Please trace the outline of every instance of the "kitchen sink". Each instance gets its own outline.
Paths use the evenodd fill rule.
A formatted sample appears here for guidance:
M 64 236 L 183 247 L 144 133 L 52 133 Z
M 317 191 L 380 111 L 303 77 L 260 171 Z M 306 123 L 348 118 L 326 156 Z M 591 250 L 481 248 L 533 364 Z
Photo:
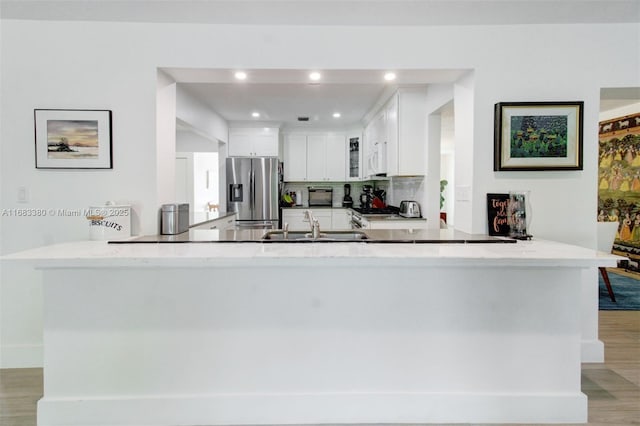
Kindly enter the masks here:
M 282 230 L 273 230 L 265 233 L 261 239 L 267 241 L 296 242 L 346 242 L 353 241 L 355 242 L 369 239 L 364 232 L 356 230 L 350 231 L 329 231 L 321 232 L 318 238 L 314 239 L 311 233 L 302 231 L 290 231 L 286 232 Z

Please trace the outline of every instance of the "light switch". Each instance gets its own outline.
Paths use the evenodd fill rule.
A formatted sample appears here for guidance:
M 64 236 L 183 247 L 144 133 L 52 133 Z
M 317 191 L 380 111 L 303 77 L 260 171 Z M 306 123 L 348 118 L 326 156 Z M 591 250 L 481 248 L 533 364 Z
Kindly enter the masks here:
M 17 202 L 22 203 L 28 203 L 29 201 L 29 192 L 26 186 L 20 186 L 19 188 L 18 186 Z

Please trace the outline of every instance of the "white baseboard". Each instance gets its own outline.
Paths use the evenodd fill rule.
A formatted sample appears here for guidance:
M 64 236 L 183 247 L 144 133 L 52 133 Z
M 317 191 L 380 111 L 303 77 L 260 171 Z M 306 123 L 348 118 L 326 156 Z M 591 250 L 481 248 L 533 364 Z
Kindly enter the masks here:
M 68 397 L 58 399 L 45 397 L 38 402 L 38 423 L 52 426 L 73 424 L 92 425 L 128 425 L 135 424 L 156 425 L 177 424 L 181 425 L 200 424 L 214 425 L 267 424 L 295 424 L 454 423 L 585 423 L 587 419 L 587 398 L 583 393 L 548 394 L 439 393 L 352 393 L 291 394 L 232 394 L 189 396 L 182 395 L 154 397 L 90 398 L 79 400 Z
M 43 344 L 31 344 L 29 345 L 6 345 L 0 346 L 0 368 L 4 369 L 17 368 L 35 368 L 43 366 Z
M 581 340 L 581 363 L 604 363 L 604 343 L 599 340 Z

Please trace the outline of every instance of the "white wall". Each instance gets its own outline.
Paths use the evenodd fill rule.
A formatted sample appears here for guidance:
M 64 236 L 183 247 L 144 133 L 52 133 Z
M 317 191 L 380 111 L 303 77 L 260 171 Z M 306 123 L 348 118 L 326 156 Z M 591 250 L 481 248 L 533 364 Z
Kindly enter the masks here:
M 208 211 L 208 204 L 219 204 L 219 190 L 218 167 L 218 154 L 211 152 L 198 152 L 194 154 L 194 203 L 192 211 Z
M 183 152 L 218 152 L 218 141 L 207 139 L 199 134 L 189 130 L 178 130 L 176 133 L 176 151 Z
M 184 89 L 182 85 L 178 83 L 176 97 L 176 118 L 184 123 L 186 123 L 192 128 L 194 132 L 198 133 L 203 137 L 212 140 L 216 140 L 226 143 L 228 140 L 228 123 L 220 115 L 190 93 Z
M 441 157 L 441 162 L 440 166 L 441 174 L 441 179 L 447 180 L 447 184 L 443 193 L 444 199 L 444 203 L 440 211 L 447 213 L 447 225 L 455 228 L 454 215 L 454 204 L 453 199 L 454 193 L 452 188 L 455 187 L 455 175 L 454 157 L 452 153 L 444 153 Z
M 532 233 L 537 237 L 595 246 L 597 128 L 600 87 L 640 87 L 639 57 L 627 53 L 639 50 L 638 24 L 506 26 L 364 27 L 331 26 L 295 27 L 79 22 L 3 21 L 1 31 L 1 186 L 2 208 L 80 208 L 109 200 L 132 204 L 137 218 L 134 232 L 149 233 L 157 231 L 157 210 L 168 188 L 157 187 L 168 148 L 156 144 L 168 129 L 156 125 L 157 67 L 351 69 L 455 68 L 474 69 L 474 74 L 455 88 L 455 112 L 465 112 L 464 116 L 456 114 L 456 186 L 473 185 L 470 201 L 456 201 L 456 226 L 465 231 L 484 232 L 486 228 L 485 193 L 516 188 L 531 189 L 534 213 Z M 576 172 L 493 172 L 493 105 L 499 101 L 585 100 L 585 170 Z M 34 169 L 33 108 L 64 108 L 111 109 L 113 113 L 114 170 L 79 171 L 71 170 L 38 170 Z M 2 353 L 15 353 L 20 345 L 39 345 L 40 285 L 37 276 L 2 269 L 2 306 L 20 306 L 25 309 L 2 310 Z M 0 229 L 3 253 L 61 241 L 88 239 L 88 228 L 83 219 L 52 217 L 3 217 Z M 19 204 L 16 200 L 19 186 L 29 188 L 29 203 Z M 608 58 L 626 58 L 618 63 L 594 59 L 593 52 L 606 52 Z M 3 366 L 20 366 L 20 359 L 3 358 Z M 467 91 L 459 102 L 458 96 L 463 88 Z
M 599 121 L 604 121 L 628 115 L 634 114 L 640 112 L 640 102 L 604 111 L 599 114 Z
M 475 174 L 476 166 L 479 173 L 486 167 L 486 171 L 491 170 L 491 165 L 476 160 L 476 151 L 492 149 L 485 143 L 475 143 L 474 123 L 476 110 L 475 89 L 475 73 L 471 72 L 459 80 L 454 86 L 454 115 L 455 119 L 454 126 L 455 142 L 454 151 L 455 173 L 454 200 L 454 221 L 456 228 L 466 232 L 474 232 L 483 233 L 483 229 L 475 218 L 487 213 L 477 202 L 474 204 L 474 188 L 476 193 L 490 192 L 480 185 L 474 185 L 476 179 Z M 475 199 L 482 198 L 480 194 Z
M 421 201 L 422 211 L 422 215 L 427 218 L 428 229 L 440 229 L 440 223 L 439 219 L 440 215 L 439 195 L 440 193 L 440 182 L 442 174 L 440 166 L 442 158 L 441 151 L 442 131 L 442 122 L 441 111 L 444 106 L 452 101 L 454 96 L 453 85 L 449 84 L 442 84 L 438 85 L 429 85 L 426 110 L 428 115 L 426 122 L 428 139 L 426 152 L 427 156 L 425 176 L 425 189 L 423 197 Z
M 176 124 L 176 104 L 177 90 L 175 82 L 163 72 L 159 71 L 158 74 L 156 100 L 156 143 L 154 151 L 156 158 L 156 162 L 154 170 L 156 178 L 156 186 L 155 186 L 157 205 L 174 202 L 176 193 L 175 186 Z

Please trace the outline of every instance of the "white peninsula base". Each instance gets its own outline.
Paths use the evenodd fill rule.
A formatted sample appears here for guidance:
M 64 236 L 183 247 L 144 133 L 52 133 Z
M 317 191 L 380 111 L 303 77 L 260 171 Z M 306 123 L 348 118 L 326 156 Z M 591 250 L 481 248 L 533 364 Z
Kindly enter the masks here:
M 292 255 L 290 245 L 202 244 L 107 246 L 103 258 L 97 253 L 39 262 L 44 271 L 45 328 L 44 395 L 38 406 L 38 425 L 195 425 L 362 423 L 575 423 L 587 421 L 587 398 L 580 390 L 581 274 L 585 268 L 616 263 L 614 259 L 597 259 L 594 251 L 572 247 L 564 257 L 546 247 L 501 244 L 435 245 L 377 245 L 355 244 L 300 244 Z

